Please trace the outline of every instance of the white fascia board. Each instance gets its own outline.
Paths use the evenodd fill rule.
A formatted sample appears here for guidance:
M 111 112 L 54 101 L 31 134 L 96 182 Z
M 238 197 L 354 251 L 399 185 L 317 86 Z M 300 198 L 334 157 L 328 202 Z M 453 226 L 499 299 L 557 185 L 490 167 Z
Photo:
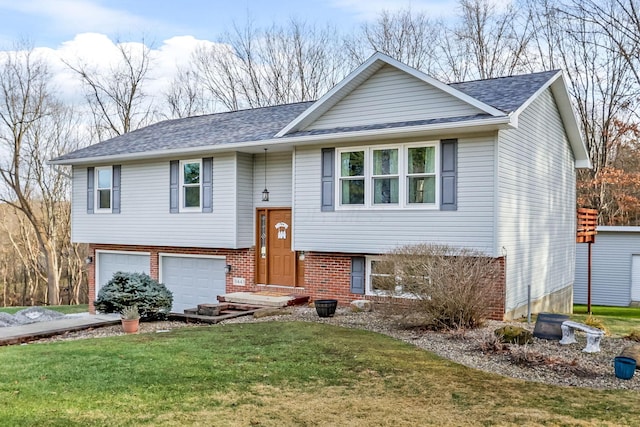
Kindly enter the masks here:
M 217 152 L 242 151 L 253 151 L 257 153 L 266 148 L 276 151 L 280 148 L 284 151 L 294 146 L 315 144 L 329 142 L 342 142 L 350 140 L 379 139 L 398 137 L 407 137 L 421 134 L 453 131 L 464 133 L 514 128 L 511 117 L 502 115 L 502 117 L 455 122 L 424 125 L 334 133 L 298 136 L 257 141 L 251 141 L 233 144 L 226 144 L 147 152 L 122 154 L 110 156 L 104 156 L 52 161 L 48 163 L 55 165 L 67 165 L 71 166 L 105 164 L 111 164 L 118 162 L 149 160 L 164 158 L 185 158 L 190 156 L 207 155 Z
M 281 137 L 293 131 L 298 130 L 314 121 L 318 118 L 332 106 L 348 95 L 354 89 L 349 86 L 352 82 L 360 77 L 364 76 L 368 77 L 387 64 L 392 66 L 415 77 L 424 82 L 431 85 L 460 100 L 473 106 L 486 113 L 496 117 L 505 115 L 505 113 L 480 101 L 429 76 L 422 72 L 408 66 L 380 52 L 377 52 L 352 72 L 322 97 L 279 132 L 275 136 Z
M 513 113 L 514 119 L 517 124 L 517 117 L 534 101 L 545 91 L 550 88 L 553 94 L 569 140 L 575 159 L 575 168 L 592 168 L 587 149 L 579 129 L 578 123 L 572 106 L 562 71 L 559 71 L 553 76 L 543 85 L 525 102 Z

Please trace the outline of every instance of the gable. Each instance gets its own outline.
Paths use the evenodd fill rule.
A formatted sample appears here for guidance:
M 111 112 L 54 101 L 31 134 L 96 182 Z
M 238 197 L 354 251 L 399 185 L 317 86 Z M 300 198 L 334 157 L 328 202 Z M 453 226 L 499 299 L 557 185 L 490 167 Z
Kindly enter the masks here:
M 369 78 L 308 126 L 304 130 L 329 129 L 339 127 L 358 126 L 385 123 L 391 123 L 468 116 L 485 112 L 397 68 L 387 64 L 381 68 Z

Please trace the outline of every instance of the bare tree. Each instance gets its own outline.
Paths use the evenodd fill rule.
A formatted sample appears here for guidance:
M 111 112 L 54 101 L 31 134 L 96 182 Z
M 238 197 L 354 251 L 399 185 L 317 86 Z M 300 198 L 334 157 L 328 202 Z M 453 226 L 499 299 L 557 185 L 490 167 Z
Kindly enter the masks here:
M 461 81 L 476 78 L 484 79 L 514 74 L 518 72 L 530 71 L 531 67 L 526 55 L 531 36 L 529 21 L 513 3 L 509 3 L 503 12 L 497 9 L 495 3 L 490 0 L 459 0 L 460 23 L 442 34 L 441 51 L 447 62 L 443 69 L 443 75 L 449 71 L 451 80 Z
M 625 57 L 617 49 L 624 32 L 612 27 L 606 33 L 599 30 L 599 25 L 593 22 L 591 12 L 581 7 L 576 7 L 572 0 L 529 0 L 528 5 L 531 19 L 534 25 L 538 58 L 549 67 L 562 68 L 570 84 L 569 89 L 594 169 L 579 172 L 578 197 L 579 203 L 597 208 L 600 213 L 599 223 L 617 224 L 623 217 L 625 222 L 636 215 L 625 211 L 633 205 L 629 200 L 623 203 L 618 194 L 624 187 L 625 192 L 634 191 L 638 181 L 631 169 L 626 170 L 632 174 L 625 177 L 625 170 L 619 168 L 616 159 L 622 147 L 628 151 L 629 141 L 634 135 L 634 112 L 639 92 L 638 83 Z M 611 4 L 619 0 L 605 0 Z
M 435 75 L 438 69 L 437 64 L 439 60 L 437 49 L 441 36 L 443 24 L 430 19 L 425 13 L 413 11 L 409 8 L 393 12 L 383 10 L 375 21 L 364 23 L 356 33 L 346 38 L 344 44 L 352 67 L 359 65 L 376 51 L 386 54 L 414 68 L 420 69 L 428 74 Z
M 236 110 L 242 108 L 251 108 L 317 99 L 339 81 L 347 71 L 341 57 L 335 30 L 330 27 L 320 28 L 293 20 L 285 27 L 273 26 L 265 30 L 256 29 L 250 21 L 245 27 L 234 26 L 233 32 L 226 34 L 223 38 L 223 43 L 197 48 L 192 60 L 192 66 L 206 94 L 212 101 L 223 109 Z
M 168 107 L 167 118 L 182 118 L 202 114 L 213 111 L 213 106 L 209 103 L 205 97 L 204 88 L 199 83 L 196 72 L 186 67 L 178 67 L 176 75 L 167 89 L 163 94 L 165 103 Z
M 47 299 L 50 304 L 58 304 L 59 296 L 61 235 L 65 234 L 61 229 L 68 229 L 68 220 L 61 212 L 61 208 L 68 205 L 69 181 L 66 171 L 46 165 L 47 160 L 78 146 L 78 139 L 75 133 L 78 127 L 73 112 L 58 103 L 49 88 L 50 76 L 46 63 L 31 50 L 19 48 L 11 52 L 5 52 L 0 62 L 0 154 L 0 177 L 1 181 L 0 200 L 15 209 L 19 214 L 20 220 L 24 219 L 33 229 L 21 231 L 25 236 L 32 232 L 39 246 L 39 250 L 30 249 L 44 269 L 48 286 Z
M 151 64 L 151 49 L 145 45 L 143 39 L 142 43 L 116 43 L 116 60 L 106 70 L 96 64 L 88 64 L 81 58 L 77 58 L 75 62 L 64 61 L 67 66 L 79 76 L 84 86 L 86 99 L 91 110 L 97 137 L 101 140 L 126 133 L 148 124 L 154 119 L 154 113 L 152 100 L 144 90 L 145 83 L 149 78 L 149 72 Z

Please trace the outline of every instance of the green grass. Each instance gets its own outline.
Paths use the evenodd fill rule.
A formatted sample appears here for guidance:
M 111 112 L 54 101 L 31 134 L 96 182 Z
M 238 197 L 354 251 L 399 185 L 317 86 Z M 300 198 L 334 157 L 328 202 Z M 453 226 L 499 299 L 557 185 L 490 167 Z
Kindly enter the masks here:
M 602 321 L 612 336 L 626 336 L 634 330 L 640 329 L 640 308 L 636 307 L 624 307 L 594 306 L 592 305 L 591 310 L 594 317 Z M 580 322 L 584 322 L 588 315 L 586 305 L 574 305 L 574 312 L 571 318 Z
M 43 307 L 49 309 L 65 314 L 69 314 L 87 312 L 88 310 L 88 304 L 81 304 L 79 305 L 70 305 L 48 306 Z M 16 307 L 0 307 L 0 312 L 6 312 L 4 313 L 14 314 L 18 311 L 29 307 L 21 306 Z
M 640 393 L 627 391 L 603 391 L 570 387 L 565 388 L 516 380 L 469 369 L 383 335 L 316 323 L 284 322 L 261 323 L 184 328 L 169 332 L 0 348 L 0 419 L 3 426 L 165 425 L 242 426 L 346 425 L 353 426 L 385 425 L 402 426 L 429 425 L 640 425 Z

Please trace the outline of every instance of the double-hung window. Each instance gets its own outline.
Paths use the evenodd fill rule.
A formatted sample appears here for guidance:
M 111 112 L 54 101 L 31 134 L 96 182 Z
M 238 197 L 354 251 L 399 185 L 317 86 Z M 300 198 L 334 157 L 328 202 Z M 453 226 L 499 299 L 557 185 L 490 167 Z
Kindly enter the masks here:
M 431 208 L 435 207 L 438 199 L 439 147 L 438 142 L 424 142 L 389 146 L 375 146 L 353 149 L 346 148 L 337 150 L 339 162 L 337 169 L 338 185 L 336 197 L 340 208 L 350 208 L 367 207 L 371 208 L 400 207 L 416 207 Z
M 398 270 L 398 266 L 392 261 L 381 257 L 367 257 L 367 261 L 366 294 L 370 295 L 387 296 L 391 296 L 407 298 L 416 298 L 415 294 L 409 292 L 414 286 L 406 286 L 407 284 L 402 282 L 402 276 L 413 284 L 428 280 L 423 277 L 407 276 L 405 270 L 404 274 Z
M 96 202 L 95 211 L 98 212 L 105 212 L 103 213 L 111 212 L 112 208 L 112 189 L 113 181 L 112 166 L 100 167 L 95 168 L 96 183 L 95 188 L 95 204 Z
M 180 162 L 180 211 L 201 211 L 201 173 L 202 167 L 201 160 L 185 160 Z

